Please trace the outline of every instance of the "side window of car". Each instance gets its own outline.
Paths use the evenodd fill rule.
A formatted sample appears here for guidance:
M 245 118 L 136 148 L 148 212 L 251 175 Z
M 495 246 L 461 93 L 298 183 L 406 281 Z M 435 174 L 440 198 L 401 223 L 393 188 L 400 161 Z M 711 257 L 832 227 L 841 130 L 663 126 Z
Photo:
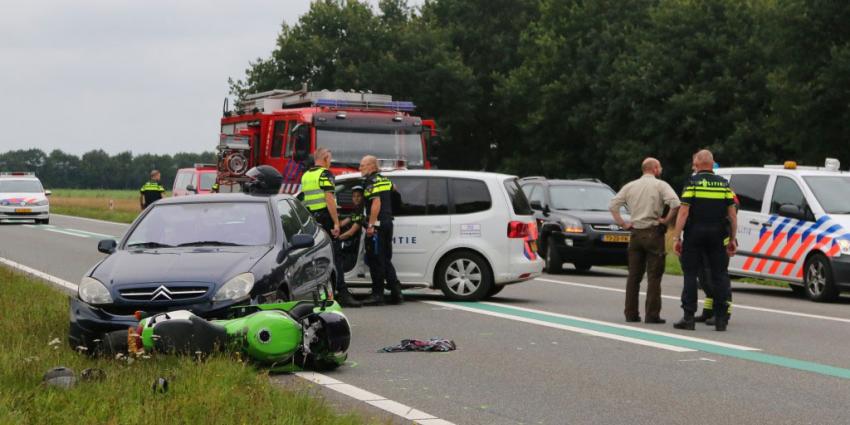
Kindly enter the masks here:
M 736 174 L 731 177 L 730 181 L 730 185 L 740 201 L 740 210 L 744 211 L 761 212 L 762 206 L 769 177 L 768 175 L 758 175 Z
M 287 240 L 291 240 L 294 235 L 300 233 L 301 229 L 301 224 L 299 219 L 296 214 L 295 210 L 287 200 L 280 200 L 277 204 L 283 229 L 286 236 Z
M 427 207 L 427 215 L 445 215 L 449 213 L 448 186 L 448 181 L 444 178 L 428 178 L 428 184 Z
M 489 191 L 486 184 L 482 181 L 478 180 L 460 179 L 452 179 L 450 183 L 451 187 L 451 197 L 453 202 L 455 214 L 468 214 L 487 210 L 491 208 L 492 202 Z
M 786 205 L 794 205 L 807 216 L 811 216 L 811 212 L 807 202 L 803 193 L 797 184 L 790 178 L 782 176 L 778 176 L 774 187 L 773 194 L 770 206 L 770 214 L 778 214 L 781 206 Z
M 419 216 L 426 215 L 427 211 L 427 201 L 426 203 L 428 179 L 423 177 L 392 177 L 393 185 L 398 197 L 398 201 L 393 203 L 393 216 Z
M 303 233 L 310 235 L 316 234 L 317 227 L 317 223 L 304 205 L 300 202 L 296 200 L 291 200 L 290 202 L 301 224 L 303 229 Z

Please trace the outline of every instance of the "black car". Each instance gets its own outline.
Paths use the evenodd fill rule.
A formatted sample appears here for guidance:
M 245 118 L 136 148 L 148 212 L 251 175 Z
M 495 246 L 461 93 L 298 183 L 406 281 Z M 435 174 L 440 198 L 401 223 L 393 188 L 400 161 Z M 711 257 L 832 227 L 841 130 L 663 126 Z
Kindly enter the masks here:
M 163 199 L 153 204 L 136 219 L 120 242 L 106 240 L 99 243 L 98 249 L 108 255 L 91 269 L 80 282 L 77 296 L 71 299 L 69 341 L 72 347 L 82 346 L 93 350 L 93 341 L 105 332 L 136 326 L 135 311 L 154 313 L 184 309 L 206 318 L 225 318 L 233 306 L 282 300 L 310 298 L 318 287 L 331 290 L 333 266 L 330 236 L 320 228 L 300 201 L 289 195 L 257 196 L 242 194 L 221 194 L 217 195 L 197 195 Z
M 568 262 L 573 264 L 578 271 L 586 271 L 596 265 L 628 265 L 627 250 L 630 234 L 616 224 L 608 209 L 609 202 L 616 194 L 609 186 L 595 179 L 567 180 L 548 180 L 542 177 L 529 177 L 520 180 L 521 187 L 529 200 L 539 227 L 539 252 L 543 253 L 546 261 L 546 273 L 558 273 L 563 271 L 563 263 Z

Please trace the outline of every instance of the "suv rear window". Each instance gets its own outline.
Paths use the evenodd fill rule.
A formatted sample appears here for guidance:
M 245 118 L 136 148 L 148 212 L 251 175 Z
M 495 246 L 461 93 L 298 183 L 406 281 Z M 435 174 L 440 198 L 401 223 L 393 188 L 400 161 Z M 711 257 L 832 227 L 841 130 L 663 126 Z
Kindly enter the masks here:
M 466 214 L 489 210 L 492 204 L 489 191 L 485 183 L 478 180 L 456 179 L 451 180 L 452 195 L 454 206 L 454 214 Z M 516 190 L 520 191 L 517 186 Z
M 520 215 L 532 215 L 532 211 L 524 192 L 521 190 L 517 179 L 504 180 L 504 185 L 506 189 L 515 214 Z

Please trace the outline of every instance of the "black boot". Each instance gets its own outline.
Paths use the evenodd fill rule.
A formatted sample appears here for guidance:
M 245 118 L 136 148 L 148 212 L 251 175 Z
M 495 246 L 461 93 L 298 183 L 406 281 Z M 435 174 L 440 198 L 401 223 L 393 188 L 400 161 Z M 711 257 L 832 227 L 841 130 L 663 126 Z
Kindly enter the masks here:
M 391 285 L 390 292 L 390 296 L 388 299 L 388 304 L 403 304 L 404 300 L 401 290 L 401 285 L 399 281 Z
M 714 315 L 713 310 L 704 308 L 701 314 L 700 315 L 695 317 L 695 322 L 706 322 L 708 325 L 708 321 L 712 319 Z
M 690 330 L 695 330 L 695 320 L 692 314 L 691 315 L 685 314 L 682 318 L 673 325 L 675 329 Z
M 716 332 L 717 331 L 727 331 L 728 319 L 726 318 L 717 317 L 714 324 Z
M 362 304 L 353 297 L 352 294 L 347 291 L 344 291 L 336 295 L 336 300 L 342 307 L 359 308 Z
M 384 300 L 382 295 L 378 294 L 372 294 L 371 296 L 364 300 L 363 300 L 362 304 L 365 305 L 379 306 L 384 304 Z

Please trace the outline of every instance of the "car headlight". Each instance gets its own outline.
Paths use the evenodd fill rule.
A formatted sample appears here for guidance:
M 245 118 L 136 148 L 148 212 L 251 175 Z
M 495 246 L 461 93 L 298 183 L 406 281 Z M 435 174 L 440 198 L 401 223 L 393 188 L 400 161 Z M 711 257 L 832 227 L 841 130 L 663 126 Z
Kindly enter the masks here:
M 89 304 L 108 304 L 113 302 L 111 295 L 107 288 L 98 280 L 90 277 L 84 277 L 78 287 L 78 295 L 81 300 Z
M 47 199 L 43 199 L 38 201 L 33 205 L 38 206 L 45 206 L 49 203 Z
M 224 284 L 216 293 L 213 298 L 213 301 L 235 300 L 247 296 L 252 289 L 255 281 L 254 275 L 251 273 L 243 273 L 234 277 Z
M 584 229 L 582 223 L 578 221 L 572 220 L 563 220 L 563 228 L 565 233 L 583 233 Z
M 839 239 L 838 242 L 838 246 L 839 244 L 841 254 L 846 255 L 850 255 L 850 239 Z

